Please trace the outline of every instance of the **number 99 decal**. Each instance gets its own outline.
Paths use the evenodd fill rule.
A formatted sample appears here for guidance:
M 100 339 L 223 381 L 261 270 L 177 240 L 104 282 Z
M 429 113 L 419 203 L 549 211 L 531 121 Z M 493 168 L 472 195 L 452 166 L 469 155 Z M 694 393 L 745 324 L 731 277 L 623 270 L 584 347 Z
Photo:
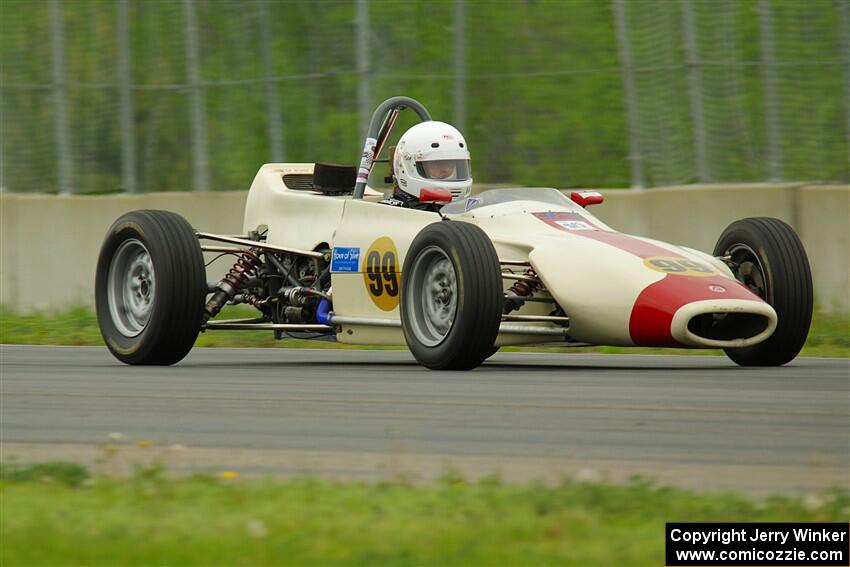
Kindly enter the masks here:
M 398 268 L 398 253 L 392 240 L 388 237 L 381 237 L 373 242 L 365 254 L 364 265 L 364 282 L 370 298 L 381 310 L 391 311 L 397 307 L 399 302 L 400 282 L 400 274 Z
M 665 257 L 649 257 L 644 259 L 644 264 L 650 269 L 661 272 L 674 275 L 699 276 L 703 277 L 716 275 L 717 272 L 709 266 L 703 263 L 683 258 Z

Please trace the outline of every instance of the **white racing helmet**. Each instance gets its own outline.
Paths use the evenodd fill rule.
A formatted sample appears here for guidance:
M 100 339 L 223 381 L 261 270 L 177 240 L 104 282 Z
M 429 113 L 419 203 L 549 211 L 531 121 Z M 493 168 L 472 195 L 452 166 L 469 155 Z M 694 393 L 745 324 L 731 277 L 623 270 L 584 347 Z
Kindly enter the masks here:
M 453 200 L 466 198 L 470 194 L 472 183 L 470 156 L 464 137 L 456 128 L 443 122 L 435 121 L 426 121 L 413 126 L 403 134 L 396 147 L 394 156 L 393 171 L 398 188 L 402 191 L 419 199 L 421 189 L 445 189 L 451 193 Z

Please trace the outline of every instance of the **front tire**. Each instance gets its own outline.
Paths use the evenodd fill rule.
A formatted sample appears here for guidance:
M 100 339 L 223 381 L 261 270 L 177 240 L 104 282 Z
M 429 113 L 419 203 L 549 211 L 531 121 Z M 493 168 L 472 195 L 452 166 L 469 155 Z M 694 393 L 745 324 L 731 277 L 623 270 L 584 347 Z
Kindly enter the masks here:
M 407 344 L 417 361 L 429 368 L 437 370 L 467 370 L 479 366 L 494 350 L 494 345 L 499 329 L 504 302 L 499 260 L 491 240 L 479 227 L 463 222 L 444 221 L 426 226 L 414 239 L 404 262 L 400 301 L 402 327 Z
M 170 365 L 182 360 L 193 346 L 201 327 L 206 293 L 205 270 L 201 249 L 193 229 L 183 217 L 172 212 L 140 209 L 121 216 L 110 228 L 103 243 L 98 260 L 95 287 L 95 298 L 98 322 L 105 343 L 114 356 L 123 362 L 133 365 Z
M 748 218 L 734 222 L 721 234 L 714 251 L 715 256 L 729 256 L 732 270 L 736 278 L 773 307 L 779 317 L 776 331 L 765 341 L 749 347 L 724 349 L 729 358 L 741 366 L 780 366 L 793 360 L 804 346 L 810 327 L 813 308 L 813 288 L 811 271 L 805 250 L 798 236 L 788 224 L 776 218 Z

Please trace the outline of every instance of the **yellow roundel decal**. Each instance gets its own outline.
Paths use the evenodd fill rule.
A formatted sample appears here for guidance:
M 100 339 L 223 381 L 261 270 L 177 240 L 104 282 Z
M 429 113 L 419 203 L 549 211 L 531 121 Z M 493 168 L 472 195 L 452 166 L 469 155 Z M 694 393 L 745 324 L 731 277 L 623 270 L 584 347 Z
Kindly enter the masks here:
M 653 270 L 673 275 L 699 276 L 704 277 L 713 276 L 717 274 L 715 270 L 707 264 L 683 258 L 669 257 L 659 257 L 648 257 L 644 259 L 644 264 L 649 268 Z
M 400 282 L 400 266 L 398 266 L 398 253 L 392 240 L 388 237 L 380 237 L 372 243 L 363 257 L 364 267 L 363 275 L 368 295 L 380 310 L 391 311 L 399 305 Z

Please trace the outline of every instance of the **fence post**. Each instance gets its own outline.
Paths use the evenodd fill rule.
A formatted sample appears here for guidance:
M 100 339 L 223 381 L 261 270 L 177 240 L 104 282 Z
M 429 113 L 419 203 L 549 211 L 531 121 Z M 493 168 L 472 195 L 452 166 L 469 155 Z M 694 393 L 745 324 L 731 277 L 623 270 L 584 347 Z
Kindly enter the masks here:
M 132 88 L 130 37 L 128 0 L 117 0 L 117 26 L 119 99 L 120 122 L 122 153 L 122 182 L 124 191 L 134 193 L 138 191 L 136 180 L 136 150 L 134 126 L 134 110 Z
M 276 82 L 272 79 L 273 75 L 268 17 L 266 7 L 267 0 L 256 0 L 257 12 L 259 23 L 261 58 L 263 69 L 267 115 L 267 124 L 270 149 L 270 162 L 285 162 L 283 135 L 282 130 L 283 126 L 277 86 Z
M 454 108 L 453 117 L 454 125 L 460 132 L 465 134 L 466 128 L 466 51 L 465 0 L 454 0 L 454 76 L 453 104 Z
M 778 114 L 776 66 L 775 62 L 773 26 L 773 17 L 771 5 L 771 0 L 759 0 L 758 7 L 761 47 L 761 57 L 767 142 L 768 148 L 768 176 L 771 181 L 777 181 L 782 179 L 781 129 Z
M 5 193 L 7 190 L 5 184 L 5 150 L 4 131 L 5 125 L 4 106 L 0 103 L 0 193 Z
M 372 112 L 371 101 L 369 38 L 369 9 L 368 0 L 357 0 L 356 6 L 357 10 L 356 27 L 356 64 L 358 75 L 358 102 L 359 130 L 365 139 L 368 130 Z M 362 144 L 362 140 L 357 143 Z
M 72 164 L 68 123 L 67 104 L 67 85 L 65 71 L 64 50 L 64 20 L 61 0 L 51 0 L 50 9 L 52 52 L 52 89 L 54 109 L 54 121 L 58 161 L 59 192 L 66 195 L 73 193 Z
M 184 6 L 186 33 L 187 66 L 190 112 L 191 141 L 193 156 L 193 190 L 202 192 L 209 191 L 208 160 L 206 137 L 205 110 L 205 94 L 201 83 L 195 7 L 195 0 L 184 0 Z
M 843 48 L 843 52 L 845 69 L 845 108 L 847 119 L 848 165 L 848 169 L 850 169 L 850 0 L 838 0 L 839 20 L 840 24 L 841 42 Z
M 688 77 L 691 118 L 693 131 L 694 147 L 697 175 L 698 182 L 704 183 L 711 180 L 708 161 L 702 92 L 701 64 L 694 20 L 692 0 L 682 0 L 683 32 L 685 42 L 686 62 Z
M 623 85 L 624 89 L 629 141 L 629 157 L 631 173 L 631 187 L 640 188 L 644 187 L 643 162 L 639 129 L 639 108 L 636 93 L 628 32 L 625 0 L 613 0 L 613 9 Z
M 320 17 L 322 6 L 315 3 L 308 3 L 306 7 L 309 22 L 304 32 L 308 35 L 307 72 L 311 77 L 305 84 L 307 100 L 307 124 L 316 126 L 319 122 L 320 110 L 320 93 L 322 92 L 323 80 L 315 77 L 320 69 L 322 43 L 316 38 L 322 28 Z M 308 155 L 320 155 L 320 138 L 317 127 L 307 127 L 305 135 L 305 144 L 296 146 L 297 150 L 307 150 Z M 297 160 L 300 156 L 296 155 L 291 158 Z M 311 85 L 306 89 L 306 84 Z M 359 145 L 363 141 L 357 141 Z

